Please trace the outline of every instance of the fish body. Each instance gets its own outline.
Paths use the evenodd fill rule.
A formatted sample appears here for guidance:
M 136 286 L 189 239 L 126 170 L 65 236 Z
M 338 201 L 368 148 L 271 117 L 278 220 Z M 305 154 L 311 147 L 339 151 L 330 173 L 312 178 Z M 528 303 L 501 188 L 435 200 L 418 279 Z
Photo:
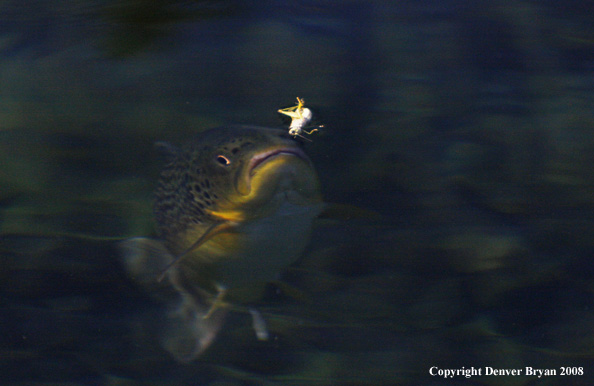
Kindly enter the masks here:
M 285 268 L 297 260 L 308 244 L 313 221 L 323 208 L 318 178 L 311 162 L 299 145 L 288 133 L 275 129 L 247 126 L 227 126 L 203 132 L 179 150 L 167 145 L 169 162 L 162 172 L 155 195 L 154 211 L 159 239 L 135 238 L 123 243 L 125 266 L 132 277 L 151 289 L 160 291 L 171 305 L 168 315 L 169 325 L 163 341 L 166 348 L 179 359 L 186 361 L 193 359 L 208 347 L 221 327 L 226 310 L 219 305 L 225 302 L 245 302 L 258 298 L 266 282 L 277 279 Z

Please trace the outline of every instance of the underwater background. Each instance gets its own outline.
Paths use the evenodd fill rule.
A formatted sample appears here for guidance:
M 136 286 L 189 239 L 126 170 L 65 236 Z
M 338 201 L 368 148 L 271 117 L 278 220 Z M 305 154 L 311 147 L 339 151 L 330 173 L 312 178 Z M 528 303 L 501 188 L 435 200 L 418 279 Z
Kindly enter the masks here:
M 2 385 L 104 385 L 109 386 L 164 385 L 593 385 L 594 381 L 594 1 L 427 0 L 423 1 L 323 1 L 7 0 L 0 3 L 0 376 Z M 181 144 L 201 130 L 232 123 L 284 127 L 276 110 L 295 103 L 295 97 L 303 97 L 325 126 L 304 145 L 320 175 L 325 201 L 351 208 L 346 215 L 319 219 L 305 256 L 283 274 L 288 292 L 272 286 L 257 305 L 267 321 L 272 339 L 263 343 L 254 337 L 249 314 L 235 311 L 212 347 L 194 363 L 178 363 L 159 346 L 158 331 L 143 321 L 160 318 L 158 306 L 125 275 L 117 245 L 121 239 L 153 235 L 152 193 L 164 161 L 152 145 L 158 140 Z M 556 369 L 556 376 L 457 376 L 451 379 L 430 375 L 430 369 L 430 368 Z M 560 375 L 561 368 L 583 369 L 583 375 Z

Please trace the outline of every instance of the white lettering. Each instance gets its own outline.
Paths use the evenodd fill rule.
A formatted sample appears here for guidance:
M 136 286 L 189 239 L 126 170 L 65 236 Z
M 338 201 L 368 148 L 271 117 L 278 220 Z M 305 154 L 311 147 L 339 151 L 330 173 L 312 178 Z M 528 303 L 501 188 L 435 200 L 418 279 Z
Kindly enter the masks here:
M 490 367 L 486 367 L 485 370 L 485 375 L 502 376 L 517 376 L 522 375 L 523 371 L 523 369 L 497 369 Z
M 556 369 L 535 369 L 531 367 L 526 367 L 526 375 L 536 376 L 540 378 L 543 376 L 555 376 L 558 374 L 557 373 Z
M 477 368 L 473 367 L 467 368 L 463 367 L 459 369 L 442 369 L 436 366 L 432 366 L 429 370 L 429 374 L 432 376 L 439 376 L 444 378 L 448 378 L 461 377 L 470 378 L 474 376 L 482 376 L 482 368 Z

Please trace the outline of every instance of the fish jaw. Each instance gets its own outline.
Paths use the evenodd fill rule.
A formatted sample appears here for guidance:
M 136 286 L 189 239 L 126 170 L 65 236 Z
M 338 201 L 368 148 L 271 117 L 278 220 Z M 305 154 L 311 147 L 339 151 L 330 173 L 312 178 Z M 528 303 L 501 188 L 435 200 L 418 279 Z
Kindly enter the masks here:
M 240 171 L 236 179 L 237 195 L 230 198 L 218 208 L 220 217 L 230 221 L 240 222 L 260 216 L 265 216 L 271 211 L 270 202 L 277 193 L 293 191 L 297 193 L 293 197 L 296 205 L 308 205 L 321 202 L 319 180 L 310 160 L 299 147 L 274 147 L 254 154 L 246 165 Z
M 310 162 L 308 158 L 303 151 L 299 148 L 279 148 L 268 150 L 257 154 L 252 157 L 248 166 L 248 171 L 250 176 L 254 175 L 258 166 L 275 157 L 279 156 L 283 156 L 292 155 L 298 157 L 306 162 Z
M 310 165 L 311 168 L 311 163 L 303 151 L 299 147 L 278 146 L 260 151 L 252 155 L 249 160 L 243 168 L 239 170 L 236 181 L 236 188 L 239 194 L 243 196 L 249 196 L 252 191 L 252 179 L 259 169 L 271 161 L 273 161 L 278 157 L 295 157 Z

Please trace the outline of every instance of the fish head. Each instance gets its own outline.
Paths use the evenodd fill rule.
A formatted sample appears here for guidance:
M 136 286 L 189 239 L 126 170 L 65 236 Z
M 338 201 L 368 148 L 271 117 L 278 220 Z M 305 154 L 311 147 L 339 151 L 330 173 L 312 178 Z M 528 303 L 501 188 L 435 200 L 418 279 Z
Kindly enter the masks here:
M 297 206 L 308 206 L 321 203 L 320 187 L 317 175 L 311 161 L 296 141 L 285 130 L 247 126 L 227 126 L 209 130 L 200 134 L 183 149 L 164 170 L 157 192 L 155 212 L 160 233 L 166 238 L 196 224 L 205 224 L 221 221 L 240 223 L 264 217 L 275 211 L 283 200 Z
M 321 201 L 318 177 L 311 162 L 302 149 L 300 144 L 284 131 L 264 129 L 256 130 L 252 129 L 244 131 L 236 140 L 239 145 L 231 148 L 230 153 L 236 152 L 235 156 L 225 154 L 227 147 L 218 148 L 216 153 L 222 153 L 230 162 L 230 172 L 227 186 L 223 188 L 227 194 L 223 193 L 215 211 L 217 216 L 232 221 L 242 221 L 267 216 L 272 211 L 277 210 L 278 200 L 285 200 L 295 205 L 307 206 Z M 220 155 L 216 154 L 217 160 L 221 160 Z

